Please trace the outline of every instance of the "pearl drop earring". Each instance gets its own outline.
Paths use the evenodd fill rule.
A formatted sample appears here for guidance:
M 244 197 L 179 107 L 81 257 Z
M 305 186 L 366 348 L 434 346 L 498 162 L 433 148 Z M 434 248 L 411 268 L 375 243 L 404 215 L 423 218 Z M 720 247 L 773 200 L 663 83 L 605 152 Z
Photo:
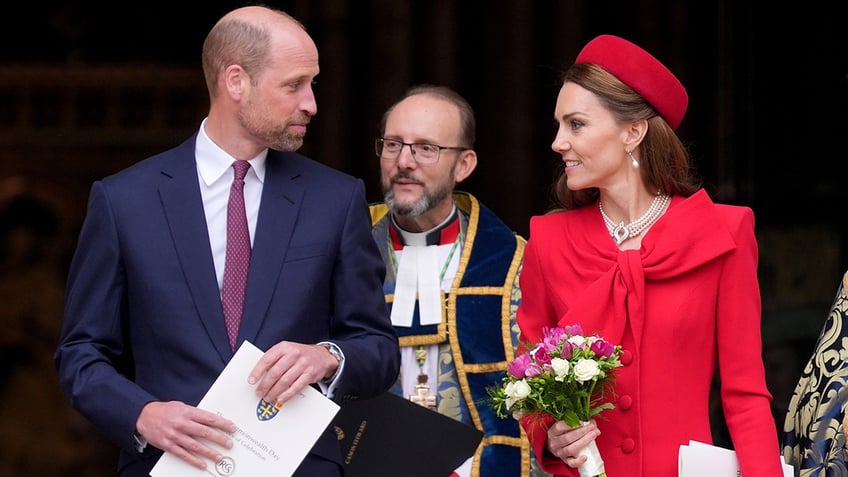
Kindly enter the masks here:
M 639 163 L 635 158 L 632 153 L 630 149 L 626 149 L 626 153 L 627 153 L 631 160 L 631 164 L 633 168 L 639 168 Z

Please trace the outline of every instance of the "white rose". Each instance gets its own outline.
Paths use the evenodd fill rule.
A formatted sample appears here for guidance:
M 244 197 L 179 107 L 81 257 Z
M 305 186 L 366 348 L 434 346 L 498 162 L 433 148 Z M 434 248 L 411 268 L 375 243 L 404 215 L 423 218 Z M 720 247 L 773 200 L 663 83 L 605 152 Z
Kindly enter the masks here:
M 596 361 L 589 359 L 579 359 L 574 367 L 574 373 L 577 380 L 581 382 L 589 381 L 596 377 L 601 372 Z
M 564 381 L 568 373 L 570 365 L 569 366 L 569 361 L 564 359 L 554 357 L 551 361 L 551 366 L 553 371 L 555 375 L 555 380 L 560 382 Z
M 529 396 L 531 389 L 526 380 L 522 379 L 523 380 L 508 383 L 505 387 L 504 391 L 507 398 L 506 403 L 507 409 L 511 409 L 515 403 L 519 402 Z
M 512 397 L 518 400 L 523 399 L 530 395 L 531 390 L 530 386 L 525 379 L 523 379 L 513 383 Z
M 568 341 L 573 345 L 578 348 L 583 348 L 584 344 L 585 346 L 586 341 L 585 337 L 579 335 L 568 337 Z

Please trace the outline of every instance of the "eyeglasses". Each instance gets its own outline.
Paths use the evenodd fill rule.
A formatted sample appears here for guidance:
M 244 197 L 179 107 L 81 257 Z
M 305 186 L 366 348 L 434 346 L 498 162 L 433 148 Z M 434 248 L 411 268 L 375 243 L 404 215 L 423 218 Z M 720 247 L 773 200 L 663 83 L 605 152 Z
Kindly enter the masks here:
M 407 143 L 392 139 L 380 138 L 375 141 L 375 151 L 378 157 L 387 160 L 396 160 L 399 156 L 404 146 L 409 146 L 414 160 L 419 164 L 432 164 L 437 162 L 440 156 L 441 150 L 466 150 L 469 148 L 463 147 L 453 147 L 422 143 Z

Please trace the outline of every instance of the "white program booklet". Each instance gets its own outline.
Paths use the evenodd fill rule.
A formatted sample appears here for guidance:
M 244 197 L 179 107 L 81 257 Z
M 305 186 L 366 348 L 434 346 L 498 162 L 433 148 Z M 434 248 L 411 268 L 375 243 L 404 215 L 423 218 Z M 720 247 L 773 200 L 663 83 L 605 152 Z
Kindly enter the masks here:
M 272 403 L 268 403 L 255 395 L 255 386 L 248 383 L 249 373 L 264 353 L 250 342 L 244 342 L 200 402 L 197 407 L 217 413 L 233 421 L 239 429 L 231 436 L 234 444 L 231 449 L 218 448 L 224 457 L 220 462 L 207 461 L 207 470 L 199 469 L 168 453 L 163 454 L 149 474 L 155 477 L 255 476 L 267 476 L 286 477 L 291 476 L 339 410 L 339 406 L 314 388 L 308 386 L 298 395 L 278 408 Z
M 689 445 L 681 445 L 679 452 L 679 477 L 743 477 L 740 471 L 735 451 L 695 441 L 690 440 Z M 781 460 L 784 477 L 794 477 L 794 467 L 785 463 L 783 456 L 779 455 L 774 458 Z

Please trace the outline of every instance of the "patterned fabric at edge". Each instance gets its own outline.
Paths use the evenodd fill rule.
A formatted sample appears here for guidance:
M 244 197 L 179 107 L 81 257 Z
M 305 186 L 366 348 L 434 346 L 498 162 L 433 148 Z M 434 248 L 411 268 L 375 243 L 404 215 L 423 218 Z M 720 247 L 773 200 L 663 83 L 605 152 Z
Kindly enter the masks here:
M 844 407 L 848 399 L 848 341 L 848 297 L 845 292 L 848 287 L 848 271 L 839 286 L 833 303 L 811 356 L 803 371 L 790 402 L 784 425 L 783 455 L 787 462 L 795 467 L 797 477 L 839 477 L 848 476 L 844 419 Z

